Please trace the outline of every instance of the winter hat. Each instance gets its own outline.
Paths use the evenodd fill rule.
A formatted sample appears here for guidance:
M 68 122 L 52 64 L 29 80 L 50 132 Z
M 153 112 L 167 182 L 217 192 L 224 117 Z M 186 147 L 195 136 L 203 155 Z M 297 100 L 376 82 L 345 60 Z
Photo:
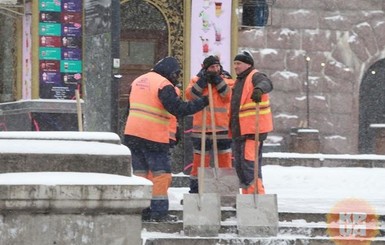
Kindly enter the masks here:
M 203 68 L 206 69 L 212 65 L 217 64 L 221 65 L 220 64 L 220 62 L 218 58 L 212 55 L 208 56 L 208 57 L 204 59 L 203 64 Z
M 235 56 L 234 61 L 240 61 L 250 65 L 254 66 L 254 61 L 250 53 L 249 52 L 243 51 L 243 52 Z
M 165 77 L 170 80 L 171 78 L 172 80 L 172 75 L 173 73 L 178 74 L 180 71 L 180 67 L 178 61 L 173 57 L 170 56 L 166 57 L 157 62 L 152 70 L 157 73 Z

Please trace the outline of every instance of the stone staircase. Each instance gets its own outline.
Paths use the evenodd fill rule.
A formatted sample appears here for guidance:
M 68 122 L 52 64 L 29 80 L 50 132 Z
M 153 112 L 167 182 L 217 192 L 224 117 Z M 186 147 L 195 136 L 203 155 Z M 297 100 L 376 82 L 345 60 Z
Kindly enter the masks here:
M 368 240 L 358 236 L 342 237 L 330 237 L 330 234 L 341 234 L 341 229 L 347 228 L 339 225 L 332 226 L 327 224 L 327 215 L 330 214 L 323 211 L 310 213 L 292 212 L 279 212 L 279 224 L 278 235 L 275 237 L 239 237 L 237 233 L 236 214 L 236 209 L 228 207 L 221 207 L 222 218 L 220 231 L 217 237 L 189 237 L 184 235 L 183 226 L 183 207 L 181 206 L 169 211 L 171 214 L 176 215 L 179 219 L 177 222 L 169 223 L 143 222 L 142 237 L 143 245 L 175 245 L 179 244 L 188 245 L 239 245 L 244 244 L 251 245 L 258 244 L 303 245 L 307 244 L 314 245 L 381 245 L 385 245 L 385 214 L 377 215 L 377 222 L 373 225 L 374 229 L 370 228 L 365 229 L 366 234 L 376 234 Z M 271 165 L 292 166 L 306 166 L 315 168 L 322 167 L 348 167 L 381 168 L 385 167 L 385 156 L 381 155 L 374 156 L 366 155 L 347 156 L 320 154 L 272 153 L 265 153 L 265 164 Z M 188 186 L 188 177 L 179 175 L 173 177 L 173 188 L 182 188 Z M 363 227 L 355 227 L 358 229 Z
M 179 244 L 188 245 L 195 245 L 218 244 L 218 245 L 253 244 L 296 244 L 300 245 L 305 244 L 324 245 L 339 244 L 343 245 L 348 244 L 362 244 L 381 245 L 385 244 L 385 215 L 378 216 L 378 225 L 375 231 L 377 234 L 375 238 L 371 239 L 371 243 L 363 243 L 358 238 L 348 238 L 336 237 L 332 239 L 328 234 L 329 231 L 339 232 L 340 227 L 337 225 L 333 227 L 328 227 L 326 220 L 326 214 L 322 213 L 287 213 L 283 212 L 279 213 L 279 229 L 277 237 L 240 237 L 237 235 L 236 212 L 235 208 L 222 208 L 221 212 L 222 214 L 221 228 L 217 237 L 192 237 L 184 236 L 183 227 L 183 210 L 171 210 L 171 214 L 175 215 L 180 219 L 176 222 L 164 223 L 148 222 L 144 222 L 142 233 L 143 245 L 175 245 Z M 369 228 L 366 232 L 372 232 Z

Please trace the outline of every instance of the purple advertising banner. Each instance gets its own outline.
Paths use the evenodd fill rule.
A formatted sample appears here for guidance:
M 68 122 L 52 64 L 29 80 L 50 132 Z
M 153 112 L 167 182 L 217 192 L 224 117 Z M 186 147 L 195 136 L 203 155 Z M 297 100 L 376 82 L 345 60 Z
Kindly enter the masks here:
M 62 48 L 62 60 L 81 60 L 82 58 L 82 51 L 81 49 L 67 48 Z
M 40 81 L 41 81 L 46 84 L 53 84 L 51 83 L 57 84 L 61 84 L 61 76 L 60 72 L 42 72 L 40 77 Z
M 62 35 L 65 36 L 71 36 L 80 37 L 82 34 L 82 25 L 78 23 L 67 23 L 62 25 Z
M 82 12 L 82 1 L 78 0 L 62 0 L 62 11 L 65 12 Z

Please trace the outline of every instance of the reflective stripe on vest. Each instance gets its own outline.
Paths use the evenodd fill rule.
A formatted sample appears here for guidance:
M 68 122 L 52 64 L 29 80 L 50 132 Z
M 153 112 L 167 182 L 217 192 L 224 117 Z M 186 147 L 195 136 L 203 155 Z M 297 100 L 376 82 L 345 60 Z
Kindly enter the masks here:
M 217 88 L 213 85 L 213 95 L 214 115 L 215 125 L 212 129 L 211 122 L 211 113 L 208 105 L 205 109 L 207 113 L 206 120 L 206 132 L 212 132 L 215 130 L 216 132 L 227 131 L 229 130 L 229 111 L 231 96 L 231 88 L 233 85 L 234 81 L 227 78 L 222 78 L 228 86 L 228 90 L 226 90 L 223 94 L 219 94 Z M 193 123 L 192 132 L 201 132 L 202 130 L 203 110 L 198 112 L 193 115 Z M 200 79 L 196 76 L 191 79 L 191 80 L 186 90 L 186 97 L 189 101 L 195 99 L 195 98 L 190 89 L 195 86 L 197 81 Z M 204 95 L 208 95 L 208 88 L 206 87 L 201 91 Z
M 164 108 L 158 96 L 158 90 L 168 85 L 172 85 L 169 81 L 162 76 L 154 72 L 149 72 L 135 79 L 132 85 L 130 97 L 130 109 L 125 128 L 125 134 L 134 136 L 160 143 L 169 143 L 169 128 L 171 114 Z
M 253 74 L 258 71 L 254 70 L 246 77 L 242 95 L 240 109 L 239 114 L 239 118 L 241 131 L 241 135 L 251 134 L 255 134 L 256 130 L 255 131 L 256 108 L 256 103 L 251 100 L 250 98 L 254 88 L 253 86 L 252 79 Z M 269 94 L 263 94 L 261 101 L 259 104 L 259 133 L 265 133 L 273 131 L 273 125 L 271 109 L 270 105 Z
M 155 107 L 139 103 L 134 103 L 130 104 L 130 116 L 143 118 L 143 119 L 152 121 L 157 123 L 164 124 L 169 124 L 169 120 L 170 118 L 169 114 L 166 110 L 162 110 Z

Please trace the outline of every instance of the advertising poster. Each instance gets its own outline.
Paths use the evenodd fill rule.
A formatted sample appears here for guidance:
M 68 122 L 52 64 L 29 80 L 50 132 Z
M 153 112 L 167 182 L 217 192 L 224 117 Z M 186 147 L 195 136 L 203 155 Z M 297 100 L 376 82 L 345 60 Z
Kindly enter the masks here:
M 205 58 L 210 55 L 214 55 L 219 57 L 222 65 L 225 70 L 231 73 L 230 69 L 232 61 L 231 56 L 231 33 L 232 0 L 193 0 L 191 3 L 191 31 L 190 58 L 191 56 L 190 64 L 191 74 L 194 75 L 198 73 Z
M 75 89 L 81 90 L 82 76 L 82 34 L 83 30 L 82 23 L 82 13 L 83 9 L 82 0 L 39 0 L 39 71 L 40 93 L 40 98 L 49 99 L 75 99 Z

